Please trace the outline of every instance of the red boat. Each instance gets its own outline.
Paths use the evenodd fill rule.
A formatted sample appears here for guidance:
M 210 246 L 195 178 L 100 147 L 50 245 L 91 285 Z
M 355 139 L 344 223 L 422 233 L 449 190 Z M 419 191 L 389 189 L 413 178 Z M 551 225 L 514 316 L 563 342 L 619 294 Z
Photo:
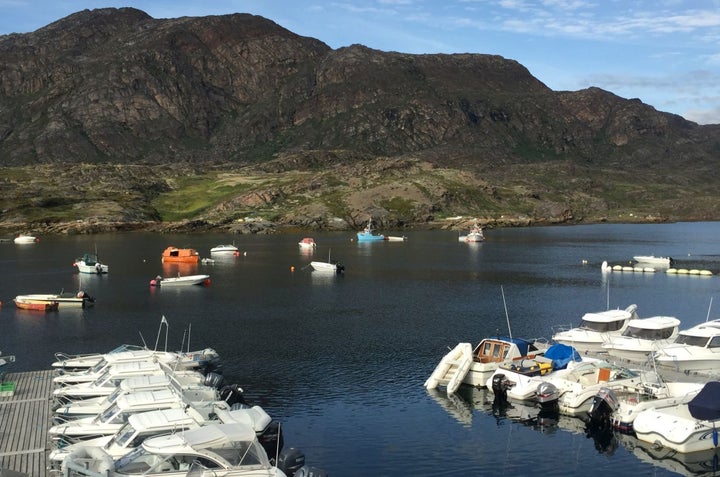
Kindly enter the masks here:
M 47 303 L 28 301 L 16 297 L 14 300 L 16 306 L 20 309 L 39 311 L 49 312 L 50 311 L 58 311 L 59 307 L 59 303 L 56 301 Z

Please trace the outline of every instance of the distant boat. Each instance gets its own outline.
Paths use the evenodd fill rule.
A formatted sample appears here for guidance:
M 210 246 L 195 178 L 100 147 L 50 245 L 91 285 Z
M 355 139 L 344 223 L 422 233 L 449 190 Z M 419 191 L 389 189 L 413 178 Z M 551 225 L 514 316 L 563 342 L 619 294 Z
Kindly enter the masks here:
M 210 254 L 220 254 L 233 255 L 238 256 L 239 252 L 238 248 L 233 244 L 232 245 L 226 244 L 222 244 L 224 245 L 219 245 L 214 247 L 210 249 Z
M 485 240 L 482 228 L 481 228 L 476 220 L 473 226 L 468 233 L 469 234 L 459 236 L 459 241 L 466 242 L 481 242 Z
M 19 244 L 27 244 L 39 242 L 39 240 L 37 237 L 30 235 L 23 234 L 19 234 L 18 236 L 14 238 L 14 243 Z
M 374 229 L 372 227 L 372 219 L 370 219 L 366 227 L 361 232 L 357 232 L 357 242 L 380 241 L 384 241 L 386 236 L 374 233 Z
M 199 253 L 193 249 L 182 249 L 172 246 L 166 248 L 162 255 L 162 263 L 198 263 L 199 259 Z
M 633 258 L 636 262 L 644 264 L 650 264 L 658 266 L 663 266 L 670 267 L 673 263 L 673 259 L 670 257 L 657 257 L 653 255 L 648 256 L 634 256 Z
M 59 309 L 59 305 L 57 301 L 45 302 L 38 302 L 27 298 L 23 296 L 17 296 L 14 300 L 15 305 L 20 309 L 29 310 L 49 312 L 50 311 L 56 311 Z
M 83 291 L 80 291 L 76 294 L 67 292 L 63 292 L 59 294 L 34 294 L 20 295 L 16 296 L 15 301 L 16 305 L 20 302 L 26 304 L 55 304 L 61 308 L 83 308 L 94 304 L 95 299 Z
M 328 262 L 316 261 L 311 261 L 310 264 L 314 271 L 323 272 L 342 273 L 346 267 L 336 261 L 330 259 L 330 250 L 328 256 Z
M 172 277 L 168 277 L 166 278 L 159 276 L 149 282 L 151 286 L 167 287 L 172 286 L 204 285 L 206 286 L 210 284 L 210 275 L 204 274 L 192 275 Z
M 304 238 L 298 242 L 299 247 L 305 249 L 312 249 L 316 248 L 316 243 L 314 239 L 315 238 L 308 237 Z
M 97 254 L 85 253 L 82 257 L 75 260 L 73 266 L 77 268 L 80 273 L 97 274 L 109 273 L 109 266 L 100 262 L 99 262 Z

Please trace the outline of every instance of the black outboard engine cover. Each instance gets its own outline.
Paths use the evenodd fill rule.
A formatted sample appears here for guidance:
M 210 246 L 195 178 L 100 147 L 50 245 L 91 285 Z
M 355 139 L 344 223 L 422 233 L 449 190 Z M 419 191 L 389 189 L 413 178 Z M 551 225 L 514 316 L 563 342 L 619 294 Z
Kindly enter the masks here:
M 290 447 L 287 451 L 282 452 L 279 456 L 277 465 L 275 465 L 289 477 L 294 477 L 296 473 L 305 465 L 305 456 L 303 452 L 298 449 Z
M 237 384 L 225 386 L 219 391 L 219 396 L 221 400 L 226 401 L 231 407 L 236 404 L 246 404 L 243 394 L 242 388 Z
M 303 466 L 295 473 L 294 477 L 328 477 L 328 474 L 324 470 L 316 468 L 312 466 L 308 467 L 309 466 Z
M 274 458 L 283 450 L 284 442 L 283 434 L 281 428 L 280 423 L 276 421 L 272 421 L 263 431 L 258 437 L 258 440 L 264 449 L 269 458 L 274 464 Z
M 509 379 L 503 374 L 495 374 L 492 379 L 492 390 L 494 394 L 494 401 L 499 403 L 500 402 L 507 402 L 507 391 L 511 386 Z
M 619 404 L 618 400 L 612 390 L 606 387 L 601 387 L 594 397 L 588 414 L 589 420 L 588 424 L 598 428 L 610 428 L 612 425 L 611 421 L 613 412 L 618 408 Z
M 558 405 L 559 393 L 557 387 L 551 383 L 543 382 L 538 385 L 536 392 L 536 397 L 538 402 L 542 408 L 549 409 L 555 409 Z
M 203 380 L 203 384 L 207 386 L 212 387 L 216 389 L 220 389 L 224 385 L 225 377 L 217 373 L 211 372 L 206 374 Z

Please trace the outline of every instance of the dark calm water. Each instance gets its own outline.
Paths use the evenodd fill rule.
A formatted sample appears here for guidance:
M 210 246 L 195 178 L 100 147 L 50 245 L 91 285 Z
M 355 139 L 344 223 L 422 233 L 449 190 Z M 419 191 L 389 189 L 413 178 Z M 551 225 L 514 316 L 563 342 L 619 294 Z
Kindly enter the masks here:
M 720 284 L 720 277 L 670 276 L 663 274 L 601 274 L 600 264 L 627 262 L 634 255 L 670 255 L 684 264 L 720 272 L 720 223 L 683 223 L 652 225 L 604 225 L 488 230 L 484 244 L 461 244 L 453 232 L 406 232 L 409 241 L 360 244 L 350 240 L 353 234 L 313 234 L 319 245 L 313 256 L 326 259 L 329 251 L 347 266 L 345 276 L 321 276 L 306 268 L 311 258 L 296 246 L 301 235 L 262 236 L 125 234 L 69 237 L 43 237 L 34 245 L 0 244 L 0 350 L 19 359 L 7 371 L 46 369 L 57 351 L 75 353 L 107 351 L 122 343 L 154 345 L 162 315 L 169 321 L 169 348 L 177 350 L 190 326 L 190 348 L 214 347 L 222 356 L 228 381 L 241 383 L 249 400 L 259 404 L 283 423 L 287 444 L 306 452 L 308 464 L 323 468 L 333 477 L 375 476 L 562 475 L 673 475 L 713 463 L 681 464 L 682 458 L 643 449 L 632 438 L 594 439 L 585 435 L 581 422 L 566 417 L 551 423 L 538 422 L 535 411 L 519 408 L 494 413 L 484 391 L 464 388 L 455 399 L 426 391 L 422 385 L 446 350 L 460 341 L 476 342 L 490 334 L 507 331 L 503 291 L 514 336 L 550 338 L 553 325 L 577 323 L 582 313 L 637 304 L 640 316 L 669 315 L 681 318 L 683 329 L 719 315 L 710 306 Z M 189 246 L 208 257 L 211 246 L 234 241 L 244 255 L 182 271 L 211 274 L 211 286 L 179 289 L 151 289 L 147 283 L 157 274 L 175 274 L 178 270 L 161 265 L 160 254 L 167 245 Z M 53 292 L 83 289 L 98 299 L 95 307 L 47 314 L 17 310 L 11 300 L 16 294 Z M 79 276 L 70 265 L 75 257 L 96 248 L 110 268 L 109 276 Z

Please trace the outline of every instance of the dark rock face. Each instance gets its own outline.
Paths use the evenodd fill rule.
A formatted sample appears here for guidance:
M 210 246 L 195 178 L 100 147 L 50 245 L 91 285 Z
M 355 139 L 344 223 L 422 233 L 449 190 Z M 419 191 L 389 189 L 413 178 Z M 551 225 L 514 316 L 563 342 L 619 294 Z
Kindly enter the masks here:
M 608 171 L 625 173 L 639 190 L 645 180 L 705 190 L 717 179 L 720 125 L 700 126 L 675 115 L 659 112 L 637 100 L 625 100 L 597 87 L 575 92 L 555 92 L 546 87 L 517 62 L 496 56 L 475 54 L 415 55 L 377 51 L 358 45 L 334 50 L 318 40 L 297 35 L 262 17 L 242 14 L 196 18 L 154 19 L 134 8 L 82 10 L 30 34 L 0 35 L 0 167 L 75 164 L 134 166 L 230 164 L 240 167 L 251 166 L 276 174 L 343 166 L 357 175 L 379 172 L 362 164 L 383 165 L 383 158 L 405 157 L 435 167 L 470 172 L 479 192 L 494 202 L 495 211 L 509 204 L 507 189 L 519 193 L 523 212 L 550 222 L 578 220 L 577 203 L 597 213 L 617 205 L 601 179 Z M 114 212 L 112 220 L 158 220 L 157 214 L 147 202 L 168 188 L 167 175 L 138 177 L 131 169 L 105 181 L 125 196 L 138 197 L 134 205 L 116 201 L 127 216 Z M 468 198 L 426 183 L 421 188 L 433 198 L 419 205 L 408 220 L 426 220 L 439 210 L 452 210 Z M 313 181 L 280 191 L 270 189 L 224 201 L 216 210 L 238 204 L 252 208 L 250 196 L 280 204 L 290 192 L 305 194 L 327 186 Z M 347 206 L 348 224 L 376 206 L 362 201 Z M 284 220 L 299 224 L 318 223 L 317 209 L 307 216 Z M 403 196 L 403 187 L 387 187 L 387 199 Z M 30 196 L 21 181 L 13 183 L 13 193 Z M 568 179 L 551 184 L 557 173 Z M 653 200 L 638 193 L 633 201 Z M 482 206 L 461 212 L 482 213 Z

